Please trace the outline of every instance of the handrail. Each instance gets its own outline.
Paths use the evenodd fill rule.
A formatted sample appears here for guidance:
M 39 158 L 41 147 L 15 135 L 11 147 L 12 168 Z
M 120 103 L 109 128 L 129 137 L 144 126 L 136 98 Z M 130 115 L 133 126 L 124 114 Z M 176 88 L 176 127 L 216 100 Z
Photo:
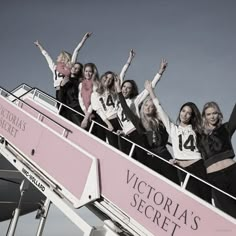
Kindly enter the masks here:
M 190 177 L 191 176 L 198 180 L 199 181 L 209 186 L 231 198 L 235 200 L 236 200 L 236 197 L 233 196 L 213 185 L 200 178 L 189 172 L 179 166 L 175 165 L 173 165 L 173 167 L 185 173 L 186 175 L 182 185 L 181 188 L 185 189 L 187 185 L 188 181 Z M 84 114 L 81 113 L 66 105 L 52 97 L 52 96 L 37 88 L 31 88 L 30 90 L 21 96 L 19 97 L 23 97 L 29 93 L 34 90 L 39 92 L 40 95 L 40 93 L 45 96 L 46 95 L 48 99 L 50 99 L 56 103 L 57 104 L 59 104 L 59 108 L 65 107 L 78 114 L 84 117 Z M 127 155 L 130 157 L 131 157 L 135 148 L 136 147 L 140 148 L 146 152 L 149 153 L 154 156 L 171 165 L 167 160 L 159 156 L 143 147 L 135 143 L 123 136 L 120 136 L 121 138 L 125 140 L 131 144 L 131 149 L 129 154 Z M 88 132 L 91 133 L 94 124 L 98 125 L 102 128 L 106 130 L 108 130 L 109 129 L 95 121 L 92 121 L 91 124 L 90 128 Z M 172 144 L 168 143 L 168 145 L 172 146 Z M 118 136 L 114 131 L 113 133 Z M 31 106 L 25 102 L 28 105 L 33 108 L 32 106 Z M 59 123 L 57 122 L 53 120 L 55 123 Z M 58 110 L 58 114 L 60 111 L 61 110 Z M 44 115 L 47 117 L 49 116 Z M 2 89 L 1 86 L 0 89 Z M 21 98 L 20 101 L 22 101 Z
M 24 83 L 23 83 L 21 84 L 11 91 L 11 93 L 13 93 L 20 89 L 21 87 L 25 88 L 23 87 L 28 87 L 30 90 L 31 88 L 32 87 Z
M 66 127 L 62 125 L 58 122 L 54 120 L 48 116 L 42 113 L 37 109 L 32 106 L 20 98 L 16 97 L 15 95 L 0 87 L 0 91 L 1 91 L 3 91 L 12 96 L 15 98 L 14 101 L 11 102 L 13 102 L 17 101 L 17 100 L 21 102 L 37 112 L 50 120 L 62 128 L 69 132 L 73 132 Z M 28 94 L 31 90 L 34 90 L 32 89 L 30 90 L 26 93 L 24 95 Z M 1 96 L 1 92 L 0 92 L 0 96 Z

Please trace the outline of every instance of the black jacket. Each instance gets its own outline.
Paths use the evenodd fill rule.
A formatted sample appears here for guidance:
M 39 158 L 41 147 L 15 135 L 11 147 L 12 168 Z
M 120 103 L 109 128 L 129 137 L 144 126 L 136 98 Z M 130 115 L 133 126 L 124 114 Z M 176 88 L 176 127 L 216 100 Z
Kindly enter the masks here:
M 230 158 L 234 158 L 235 155 L 234 152 L 231 141 L 232 136 L 235 131 L 236 127 L 236 104 L 235 104 L 229 120 L 229 121 L 223 124 L 216 128 L 209 134 L 202 134 L 198 143 L 199 147 L 199 149 L 205 162 L 205 166 L 208 167 L 213 164 L 219 161 Z
M 149 150 L 162 157 L 168 159 L 168 160 L 172 158 L 171 154 L 169 152 L 166 147 L 168 140 L 169 135 L 168 134 L 165 128 L 162 124 L 159 126 L 158 130 L 146 131 L 142 124 L 141 119 L 133 113 L 133 112 L 128 106 L 122 93 L 118 93 L 118 94 L 121 105 L 123 109 L 124 113 L 133 124 L 135 127 L 142 141 L 144 147 Z
M 77 79 L 73 79 L 69 78 L 71 79 L 63 86 L 61 86 L 59 92 L 58 97 L 59 101 L 72 108 L 79 106 L 78 95 L 78 87 L 79 83 Z

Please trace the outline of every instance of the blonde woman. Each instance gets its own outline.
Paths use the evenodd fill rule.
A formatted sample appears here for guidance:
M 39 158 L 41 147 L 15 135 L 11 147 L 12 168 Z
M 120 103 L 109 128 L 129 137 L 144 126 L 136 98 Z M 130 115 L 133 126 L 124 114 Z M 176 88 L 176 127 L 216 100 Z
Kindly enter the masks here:
M 227 123 L 223 123 L 223 115 L 217 103 L 215 102 L 209 102 L 204 105 L 202 113 L 203 123 L 203 133 L 199 144 L 199 148 L 202 154 L 207 170 L 208 179 L 212 184 L 226 192 L 236 197 L 236 188 L 235 184 L 236 176 L 236 163 L 234 159 L 235 155 L 231 141 L 232 135 L 234 134 L 236 127 L 236 104 Z M 236 201 L 226 196 L 220 192 L 213 189 L 213 196 L 216 206 L 236 218 Z
M 166 146 L 168 141 L 168 134 L 165 128 L 158 115 L 154 104 L 151 98 L 149 97 L 144 100 L 141 106 L 140 112 L 137 114 L 134 113 L 132 109 L 128 104 L 122 92 L 122 89 L 120 85 L 119 79 L 116 79 L 116 83 L 115 83 L 120 103 L 122 107 L 124 114 L 134 127 L 135 129 L 128 138 L 139 145 L 144 147 L 153 153 L 167 160 L 173 159 Z M 149 155 L 140 148 L 136 148 L 135 153 L 135 159 L 144 164 L 155 171 L 163 175 L 174 182 L 179 183 L 177 173 L 174 167 L 157 157 L 153 155 Z
M 53 74 L 53 78 L 54 86 L 56 90 L 56 98 L 58 101 L 59 95 L 60 85 L 63 79 L 67 78 L 68 81 L 72 69 L 74 70 L 73 66 L 77 59 L 78 53 L 79 51 L 82 47 L 87 39 L 91 34 L 92 33 L 86 33 L 83 37 L 81 41 L 77 46 L 74 51 L 72 57 L 71 54 L 65 51 L 63 51 L 59 54 L 55 64 L 54 62 L 49 54 L 43 47 L 39 41 L 37 39 L 34 43 L 40 50 L 42 54 L 45 58 L 48 63 L 48 65 Z

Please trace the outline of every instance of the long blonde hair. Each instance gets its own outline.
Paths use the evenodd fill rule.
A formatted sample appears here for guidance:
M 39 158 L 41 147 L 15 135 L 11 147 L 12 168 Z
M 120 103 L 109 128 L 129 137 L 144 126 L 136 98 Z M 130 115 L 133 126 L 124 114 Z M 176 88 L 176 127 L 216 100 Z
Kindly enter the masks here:
M 65 63 L 66 66 L 71 67 L 72 65 L 71 61 L 72 55 L 69 53 L 65 51 L 60 51 L 62 52 L 58 55 L 57 62 L 61 62 Z
M 115 80 L 115 73 L 111 71 L 108 71 L 106 72 L 102 75 L 100 80 L 99 83 L 98 87 L 96 91 L 101 95 L 105 92 L 106 89 L 108 90 L 110 94 L 111 94 L 115 97 L 116 97 L 116 93 L 114 84 Z M 103 80 L 105 79 L 107 75 L 108 75 L 111 74 L 113 78 L 113 81 L 110 87 L 108 88 L 105 88 L 103 84 Z
M 98 87 L 99 79 L 99 75 L 98 70 L 95 64 L 93 63 L 86 63 L 85 65 L 84 63 L 83 70 L 83 76 L 84 78 L 84 73 L 86 68 L 89 67 L 92 69 L 92 78 L 91 78 L 94 84 L 95 83 Z
M 143 102 L 140 109 L 140 117 L 142 124 L 146 131 L 156 131 L 158 130 L 160 125 L 163 125 L 158 116 L 157 110 L 155 106 L 154 107 L 154 111 L 152 115 L 150 116 L 146 116 L 148 115 L 144 114 L 144 106 L 148 101 L 152 101 L 153 100 L 149 97 L 148 96 Z

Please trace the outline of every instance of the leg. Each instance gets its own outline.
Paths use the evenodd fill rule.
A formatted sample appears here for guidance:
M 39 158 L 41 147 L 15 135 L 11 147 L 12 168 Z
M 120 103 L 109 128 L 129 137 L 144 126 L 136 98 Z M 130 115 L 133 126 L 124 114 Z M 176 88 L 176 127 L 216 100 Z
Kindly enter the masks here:
M 203 199 L 208 202 L 211 203 L 211 187 L 210 187 L 204 183 L 195 178 L 191 176 L 187 185 L 187 187 L 186 189 Z M 202 160 L 200 160 L 185 168 L 184 169 L 202 179 L 206 181 L 207 179 L 206 170 Z

